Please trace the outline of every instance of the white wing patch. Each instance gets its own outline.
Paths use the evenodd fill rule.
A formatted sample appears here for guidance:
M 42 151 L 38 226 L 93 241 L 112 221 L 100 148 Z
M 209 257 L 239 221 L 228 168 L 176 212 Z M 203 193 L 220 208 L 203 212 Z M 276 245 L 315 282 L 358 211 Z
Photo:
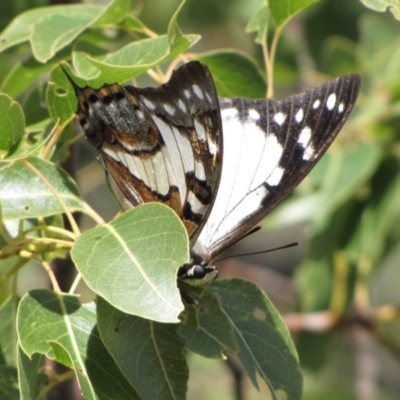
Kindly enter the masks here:
M 280 167 L 278 167 L 274 169 L 271 174 L 267 179 L 266 181 L 268 185 L 273 186 L 277 186 L 280 182 L 284 172 L 284 169 Z
M 326 105 L 327 109 L 331 111 L 334 107 L 336 103 L 336 95 L 337 94 L 334 93 L 330 94 L 327 100 Z
M 278 112 L 273 118 L 276 123 L 280 126 L 282 126 L 286 119 L 287 115 L 283 114 L 282 112 Z
M 156 108 L 155 104 L 154 104 L 149 100 L 144 97 L 142 97 L 142 100 L 145 105 L 147 109 L 152 111 L 153 110 Z
M 296 114 L 295 117 L 296 122 L 299 123 L 303 120 L 304 113 L 302 108 L 300 108 Z
M 176 112 L 176 110 L 170 105 L 165 103 L 164 105 L 163 103 L 163 106 L 166 111 L 169 115 L 174 116 Z
M 193 89 L 194 93 L 199 99 L 203 100 L 204 98 L 203 92 L 202 91 L 198 85 L 193 85 Z
M 207 222 L 202 231 L 197 241 L 206 248 L 209 248 L 236 228 L 243 215 L 249 215 L 256 212 L 260 206 L 262 199 L 269 193 L 265 183 L 276 185 L 283 173 L 278 166 L 284 149 L 272 132 L 267 133 L 267 127 L 263 128 L 256 123 L 254 118 L 255 114 L 251 115 L 250 109 L 247 120 L 241 120 L 237 107 L 227 107 L 222 109 L 222 116 L 224 137 L 223 150 L 223 167 L 218 194 Z M 260 118 L 262 118 L 258 111 L 254 110 Z
M 254 120 L 259 120 L 260 116 L 260 114 L 254 109 L 250 109 L 249 112 L 249 117 Z
M 179 190 L 182 203 L 187 196 L 187 189 L 186 185 L 185 172 L 194 170 L 194 166 L 193 153 L 188 139 L 183 137 L 176 128 L 172 128 L 161 119 L 156 116 L 152 116 L 163 138 L 165 145 L 163 152 L 168 170 L 169 182 L 171 185 L 175 185 Z
M 310 140 L 312 133 L 311 129 L 307 126 L 303 128 L 300 134 L 298 142 L 303 148 L 306 148 Z

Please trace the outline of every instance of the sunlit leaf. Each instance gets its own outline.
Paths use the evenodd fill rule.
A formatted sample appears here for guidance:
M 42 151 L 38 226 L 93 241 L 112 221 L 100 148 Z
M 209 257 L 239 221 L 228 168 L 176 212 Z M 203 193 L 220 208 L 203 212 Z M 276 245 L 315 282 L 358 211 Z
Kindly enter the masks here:
M 360 0 L 365 6 L 376 11 L 381 12 L 385 12 L 388 8 L 393 15 L 397 20 L 400 20 L 400 4 L 398 0 Z
M 292 18 L 298 13 L 312 4 L 318 2 L 318 0 L 269 0 L 268 2 L 271 14 L 278 28 L 284 25 Z
M 1 128 L 0 143 L 0 159 L 15 151 L 18 145 L 23 138 L 25 126 L 25 118 L 21 106 L 7 95 L 5 94 L 0 94 L 0 124 Z
M 31 46 L 34 57 L 41 62 L 45 62 L 52 58 L 56 52 L 69 44 L 81 33 L 89 27 L 95 24 L 99 25 L 108 23 L 111 21 L 118 21 L 129 9 L 129 1 L 125 0 L 113 0 L 107 7 L 87 4 L 35 8 L 17 16 L 1 34 L 0 52 L 25 41 L 29 41 Z
M 178 316 L 184 308 L 182 303 L 176 281 L 176 274 L 179 267 L 188 261 L 187 247 L 188 241 L 185 228 L 174 212 L 169 208 L 159 203 L 152 203 L 137 207 L 124 213 L 105 225 L 86 232 L 77 240 L 72 251 L 72 257 L 76 265 L 89 287 L 115 307 L 124 312 L 161 322 L 179 322 Z
M 2 209 L 3 219 L 16 219 L 42 217 L 65 212 L 62 202 L 71 210 L 86 210 L 86 205 L 80 197 L 76 185 L 70 177 L 62 170 L 50 162 L 34 157 L 30 157 L 25 162 L 15 161 L 5 166 L 0 169 L 0 198 Z M 56 197 L 51 188 L 57 193 L 61 200 Z
M 255 41 L 260 44 L 265 42 L 267 38 L 268 24 L 270 16 L 269 8 L 267 4 L 260 7 L 252 17 L 248 23 L 246 27 L 246 32 L 250 33 L 255 32 L 257 33 Z

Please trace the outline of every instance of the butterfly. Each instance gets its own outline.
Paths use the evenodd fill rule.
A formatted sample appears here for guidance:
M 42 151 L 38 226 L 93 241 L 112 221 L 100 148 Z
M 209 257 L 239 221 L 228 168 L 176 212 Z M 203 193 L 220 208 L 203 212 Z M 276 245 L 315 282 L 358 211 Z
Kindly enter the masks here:
M 190 238 L 190 262 L 179 269 L 178 276 L 192 284 L 205 284 L 215 278 L 218 272 L 211 261 L 225 249 L 246 236 L 251 229 L 300 183 L 328 148 L 349 116 L 360 90 L 361 78 L 356 74 L 345 75 L 308 91 L 281 100 L 236 98 L 219 98 L 209 69 L 199 61 L 191 61 L 176 69 L 168 82 L 156 88 L 138 88 L 130 85 L 106 84 L 100 88 L 80 87 L 68 76 L 78 100 L 77 116 L 88 140 L 96 149 L 111 187 L 125 210 L 146 202 L 161 202 L 172 208 L 182 220 Z

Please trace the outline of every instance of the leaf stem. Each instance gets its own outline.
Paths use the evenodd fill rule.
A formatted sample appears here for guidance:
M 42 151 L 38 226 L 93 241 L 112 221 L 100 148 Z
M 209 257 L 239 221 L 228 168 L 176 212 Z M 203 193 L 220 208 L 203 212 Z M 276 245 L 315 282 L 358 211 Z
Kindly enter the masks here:
M 282 32 L 283 24 L 282 26 L 277 27 L 274 33 L 272 40 L 270 51 L 268 51 L 267 40 L 265 40 L 262 44 L 263 53 L 265 61 L 265 65 L 267 74 L 267 91 L 266 98 L 272 98 L 274 94 L 273 76 L 275 59 L 277 48 L 278 43 Z

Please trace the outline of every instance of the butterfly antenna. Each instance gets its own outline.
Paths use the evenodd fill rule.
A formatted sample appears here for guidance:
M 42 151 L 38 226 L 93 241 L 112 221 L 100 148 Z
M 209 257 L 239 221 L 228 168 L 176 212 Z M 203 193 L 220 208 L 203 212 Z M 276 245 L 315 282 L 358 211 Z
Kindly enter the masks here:
M 218 262 L 229 258 L 245 256 L 249 256 L 253 255 L 264 254 L 270 252 L 276 251 L 298 246 L 301 243 L 299 242 L 293 242 L 282 246 L 266 250 L 264 250 L 256 252 L 246 253 L 231 255 L 215 260 L 215 262 Z

